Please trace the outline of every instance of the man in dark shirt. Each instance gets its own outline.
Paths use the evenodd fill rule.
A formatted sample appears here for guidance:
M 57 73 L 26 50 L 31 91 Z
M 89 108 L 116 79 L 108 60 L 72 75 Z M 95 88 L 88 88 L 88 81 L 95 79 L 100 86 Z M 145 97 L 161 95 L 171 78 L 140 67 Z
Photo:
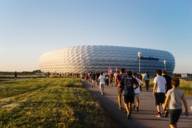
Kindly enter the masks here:
M 132 109 L 132 105 L 134 102 L 134 95 L 135 97 L 134 90 L 134 86 L 136 86 L 138 84 L 135 78 L 133 78 L 131 70 L 130 72 L 129 70 L 126 74 L 125 69 L 122 69 L 121 84 L 122 88 L 123 86 L 124 101 L 125 107 L 127 114 L 127 118 L 130 119 L 131 117 Z
M 167 71 L 164 70 L 163 72 L 163 76 L 166 80 L 166 92 L 172 88 L 172 83 L 171 82 L 172 78 L 168 75 Z
M 165 78 L 166 82 L 166 94 L 168 91 L 169 90 L 172 88 L 172 81 L 171 83 L 172 79 L 167 73 L 168 72 L 164 70 L 163 73 L 163 77 Z M 165 112 L 164 117 L 168 117 L 168 110 L 165 110 Z

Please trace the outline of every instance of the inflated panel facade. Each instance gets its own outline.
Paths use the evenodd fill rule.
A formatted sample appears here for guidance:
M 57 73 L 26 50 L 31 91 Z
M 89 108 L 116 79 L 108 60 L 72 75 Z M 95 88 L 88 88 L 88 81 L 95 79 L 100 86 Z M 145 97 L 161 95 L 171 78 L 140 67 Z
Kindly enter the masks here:
M 108 70 L 108 68 L 112 68 L 114 70 L 117 68 L 125 68 L 134 72 L 139 72 L 139 66 L 140 68 L 140 72 L 148 72 L 153 75 L 157 68 L 158 69 L 165 69 L 170 73 L 172 73 L 174 69 L 175 65 L 175 60 L 172 54 L 166 51 L 157 50 L 140 48 L 127 47 L 115 46 L 92 46 L 86 45 L 88 46 L 76 46 L 57 50 L 43 54 L 40 58 L 40 69 L 45 72 L 69 73 L 73 73 L 96 72 L 104 72 Z M 138 57 L 138 52 L 140 52 L 142 57 Z

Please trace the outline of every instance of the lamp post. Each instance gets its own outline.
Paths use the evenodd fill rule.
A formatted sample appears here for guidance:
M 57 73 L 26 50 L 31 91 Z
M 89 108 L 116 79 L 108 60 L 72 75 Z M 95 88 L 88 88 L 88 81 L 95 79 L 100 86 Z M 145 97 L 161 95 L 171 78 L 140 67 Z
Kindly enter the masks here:
M 139 63 L 139 72 L 140 74 L 141 70 L 140 64 L 141 65 L 140 63 L 142 54 L 143 53 L 139 52 L 136 54 L 138 55 Z
M 163 60 L 164 66 L 164 70 L 166 70 L 166 65 L 167 61 L 165 60 Z

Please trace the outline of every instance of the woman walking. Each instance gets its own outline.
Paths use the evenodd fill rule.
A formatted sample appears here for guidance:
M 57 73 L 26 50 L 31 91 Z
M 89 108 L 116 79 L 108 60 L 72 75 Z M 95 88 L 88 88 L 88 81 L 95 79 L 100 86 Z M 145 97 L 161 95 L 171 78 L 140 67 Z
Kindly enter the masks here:
M 102 73 L 104 72 L 102 72 L 99 77 L 98 79 L 99 81 L 99 87 L 101 95 L 104 95 L 104 91 L 105 79 L 105 75 Z
M 143 83 L 141 79 L 139 78 L 139 74 L 135 73 L 133 74 L 135 75 L 133 75 L 137 82 L 137 84 L 134 88 L 135 98 L 134 107 L 138 113 L 140 106 L 140 100 L 141 86 Z
M 115 87 L 116 85 L 117 93 L 117 99 L 120 111 L 121 109 L 122 111 L 122 96 L 123 88 L 121 84 L 121 75 L 119 71 L 117 70 L 115 74 L 114 72 Z

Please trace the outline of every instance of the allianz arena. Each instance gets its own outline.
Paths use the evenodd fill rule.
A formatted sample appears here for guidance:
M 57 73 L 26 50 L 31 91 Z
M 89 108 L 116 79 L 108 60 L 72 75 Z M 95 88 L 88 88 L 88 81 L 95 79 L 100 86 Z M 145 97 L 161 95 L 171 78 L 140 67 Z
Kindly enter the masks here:
M 43 54 L 40 58 L 40 68 L 43 72 L 64 73 L 74 73 L 97 72 L 104 72 L 108 71 L 109 68 L 113 70 L 113 71 L 118 68 L 125 68 L 134 72 L 149 72 L 149 74 L 154 74 L 157 69 L 166 69 L 169 73 L 173 73 L 173 72 L 175 65 L 175 60 L 172 54 L 166 51 L 149 49 L 139 48 L 128 47 L 114 46 L 86 45 L 82 45 L 84 46 L 77 46 L 66 48 L 60 49 Z M 138 53 L 140 53 L 139 57 Z

